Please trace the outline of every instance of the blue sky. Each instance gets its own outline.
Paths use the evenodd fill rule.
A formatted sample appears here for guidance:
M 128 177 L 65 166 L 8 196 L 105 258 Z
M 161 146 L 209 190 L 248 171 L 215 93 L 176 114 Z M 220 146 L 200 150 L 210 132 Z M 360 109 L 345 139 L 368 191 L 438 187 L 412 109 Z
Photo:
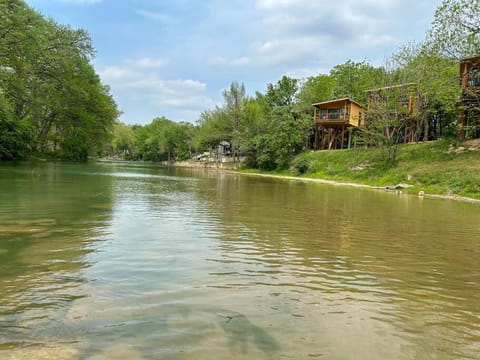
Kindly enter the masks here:
M 131 124 L 146 124 L 158 116 L 165 116 L 171 120 L 195 122 L 202 111 L 222 103 L 222 91 L 233 81 L 243 82 L 249 94 L 265 90 L 267 83 L 274 83 L 284 75 L 300 78 L 326 73 L 334 66 L 350 59 L 356 61 L 366 60 L 379 67 L 402 44 L 423 40 L 440 0 L 214 0 L 26 0 L 29 5 L 60 23 L 87 30 L 91 36 L 97 51 L 94 65 L 103 82 L 111 87 L 111 91 L 122 112 L 121 121 Z

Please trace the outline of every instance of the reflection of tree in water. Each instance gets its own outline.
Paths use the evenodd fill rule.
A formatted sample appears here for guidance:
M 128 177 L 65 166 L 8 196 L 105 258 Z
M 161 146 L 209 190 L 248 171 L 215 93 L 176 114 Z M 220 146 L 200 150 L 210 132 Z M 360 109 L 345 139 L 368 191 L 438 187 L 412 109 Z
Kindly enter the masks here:
M 291 182 L 270 179 L 224 176 L 209 190 L 199 194 L 207 200 L 213 196 L 217 201 L 210 211 L 217 220 L 218 246 L 222 255 L 212 260 L 224 264 L 222 271 L 226 274 L 236 273 L 243 283 L 252 286 L 262 281 L 270 287 L 283 285 L 288 280 L 292 286 L 310 288 L 325 300 L 331 299 L 336 306 L 348 309 L 348 301 L 339 301 L 341 293 L 351 302 L 369 309 L 372 316 L 371 322 L 378 320 L 394 325 L 396 334 L 417 334 L 420 328 L 427 336 L 412 336 L 407 345 L 411 354 L 426 352 L 470 355 L 474 353 L 470 344 L 477 342 L 480 325 L 469 315 L 478 312 L 480 273 L 477 269 L 480 256 L 478 210 L 478 205 L 427 200 L 422 201 L 414 197 L 362 190 Z M 441 343 L 447 340 L 451 343 L 449 350 Z
M 61 319 L 63 313 L 74 300 L 86 296 L 80 287 L 87 281 L 82 275 L 81 270 L 89 266 L 87 255 L 95 249 L 95 243 L 103 234 L 111 218 L 111 197 L 112 179 L 105 176 L 92 176 L 87 174 L 94 169 L 90 165 L 42 164 L 1 165 L 0 171 L 0 337 L 4 339 L 0 343 L 0 349 L 14 347 L 19 342 L 25 344 L 36 343 L 55 334 L 66 337 L 75 335 L 62 328 Z

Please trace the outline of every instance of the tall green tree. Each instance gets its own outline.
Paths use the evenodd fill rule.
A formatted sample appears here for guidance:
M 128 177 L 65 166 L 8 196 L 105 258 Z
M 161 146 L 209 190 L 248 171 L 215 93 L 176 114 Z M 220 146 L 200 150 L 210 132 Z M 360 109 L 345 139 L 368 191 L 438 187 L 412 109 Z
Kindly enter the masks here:
M 386 77 L 386 72 L 384 68 L 379 67 L 375 67 L 365 61 L 359 62 L 349 60 L 343 64 L 334 66 L 330 72 L 330 76 L 335 80 L 336 85 L 333 91 L 335 98 L 341 98 L 348 97 L 353 99 L 362 104 L 366 104 L 366 98 L 365 91 L 371 89 L 381 87 L 385 85 Z
M 267 89 L 265 95 L 265 100 L 267 105 L 271 107 L 284 106 L 293 106 L 295 103 L 295 97 L 299 88 L 298 87 L 299 83 L 298 79 L 295 79 L 284 75 L 283 77 L 274 84 L 267 84 Z
M 306 109 L 311 110 L 313 103 L 321 102 L 333 99 L 335 95 L 334 92 L 338 86 L 337 82 L 334 77 L 329 75 L 321 74 L 316 76 L 312 76 L 306 79 L 304 83 L 302 84 L 298 93 L 297 94 L 297 102 L 300 109 Z
M 240 125 L 241 117 L 244 105 L 245 99 L 245 89 L 244 85 L 235 81 L 231 83 L 231 84 L 228 90 L 223 90 L 223 95 L 225 103 L 224 110 L 227 117 L 230 120 L 231 124 L 230 126 L 232 130 L 231 137 L 231 145 L 233 154 L 234 162 L 238 160 L 240 144 L 241 140 Z
M 443 57 L 457 59 L 479 54 L 480 52 L 480 0 L 444 0 L 435 12 L 431 28 L 427 35 L 427 44 L 439 54 Z
M 2 17 L 0 24 L 0 90 L 11 106 L 13 114 L 11 118 L 19 127 L 22 122 L 30 124 L 33 134 L 29 146 L 32 151 L 48 153 L 75 160 L 83 160 L 92 155 L 96 155 L 108 140 L 115 121 L 119 113 L 107 87 L 103 85 L 90 63 L 94 53 L 93 47 L 90 37 L 84 30 L 71 28 L 47 19 L 29 7 L 21 0 L 0 1 L 0 13 Z

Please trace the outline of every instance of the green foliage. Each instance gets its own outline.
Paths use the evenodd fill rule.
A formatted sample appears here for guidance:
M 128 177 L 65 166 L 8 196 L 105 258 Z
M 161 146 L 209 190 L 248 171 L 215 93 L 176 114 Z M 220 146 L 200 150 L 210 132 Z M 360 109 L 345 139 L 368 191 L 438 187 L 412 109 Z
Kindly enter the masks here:
M 197 121 L 198 129 L 195 135 L 194 142 L 195 147 L 201 149 L 208 149 L 217 145 L 221 140 L 230 141 L 232 137 L 232 124 L 223 108 L 216 107 L 212 110 L 208 110 L 201 113 L 199 120 Z
M 0 93 L 0 160 L 22 159 L 28 151 L 32 135 L 32 130 L 28 123 L 22 122 L 14 119 L 14 116 L 10 106 Z
M 306 109 L 311 110 L 312 104 L 333 99 L 334 98 L 335 90 L 338 86 L 337 81 L 332 76 L 328 75 L 321 75 L 316 76 L 312 76 L 306 79 L 302 85 L 297 95 L 297 104 L 300 109 Z
M 479 15 L 480 9 L 480 0 L 444 0 L 440 6 L 436 9 L 432 26 L 427 37 L 427 46 L 443 57 L 457 59 L 478 54 L 480 51 L 480 19 Z
M 119 114 L 108 88 L 102 85 L 90 62 L 94 52 L 90 37 L 84 30 L 71 28 L 46 19 L 19 0 L 0 1 L 0 11 L 2 18 L 0 25 L 0 90 L 11 106 L 12 112 L 16 119 L 29 124 L 33 134 L 28 147 L 34 152 L 47 153 L 71 159 L 82 160 L 99 153 L 108 141 L 115 121 Z
M 336 85 L 333 91 L 336 98 L 341 98 L 348 97 L 362 104 L 366 103 L 365 91 L 368 90 L 384 86 L 386 79 L 386 72 L 384 68 L 376 68 L 365 61 L 359 62 L 354 62 L 350 60 L 342 64 L 334 66 L 330 72 L 330 76 L 335 80 Z
M 458 69 L 458 62 L 454 60 L 442 57 L 428 49 L 425 44 L 412 44 L 401 47 L 392 57 L 392 60 L 397 64 L 397 68 L 395 72 L 395 76 L 400 83 L 415 83 L 422 97 L 423 106 L 419 110 L 425 112 L 426 117 L 433 118 L 439 123 L 440 132 L 439 136 L 454 136 L 454 131 L 457 111 L 456 102 L 460 95 L 460 91 Z
M 225 102 L 225 106 L 223 110 L 227 119 L 229 123 L 228 125 L 231 129 L 231 142 L 232 150 L 234 157 L 234 162 L 238 155 L 241 139 L 240 128 L 240 124 L 243 108 L 245 101 L 245 88 L 243 84 L 239 84 L 235 81 L 231 83 L 229 90 L 224 90 L 223 95 Z
M 305 148 L 306 141 L 311 119 L 307 117 L 298 118 L 294 117 L 290 107 L 284 106 L 276 108 L 266 115 L 262 122 L 262 131 L 251 137 L 244 143 L 244 149 L 251 154 L 255 154 L 255 156 L 250 158 L 250 166 L 268 170 L 279 170 L 288 168 L 291 159 Z
M 132 127 L 128 126 L 124 123 L 118 122 L 115 126 L 113 134 L 113 138 L 111 144 L 111 150 L 112 154 L 119 155 L 123 159 L 130 159 L 135 152 L 136 138 L 135 133 Z
M 268 84 L 267 89 L 265 95 L 265 102 L 267 106 L 271 107 L 286 106 L 290 106 L 294 105 L 295 99 L 298 89 L 298 80 L 293 78 L 288 77 L 284 75 L 276 84 Z
M 123 159 L 132 160 L 161 161 L 172 161 L 189 159 L 192 155 L 192 146 L 194 134 L 194 128 L 192 124 L 186 123 L 177 123 L 163 117 L 156 118 L 149 124 L 144 126 L 138 125 L 129 126 L 120 122 L 116 124 L 113 137 L 110 148 L 110 156 Z
M 412 186 L 402 190 L 415 194 L 422 190 L 428 193 L 434 194 L 468 196 L 474 198 L 480 198 L 480 150 L 476 147 L 471 147 L 470 151 L 456 152 L 451 150 L 451 141 L 441 140 L 427 143 L 410 145 L 401 145 L 396 164 L 386 164 L 382 159 L 381 150 L 373 148 L 361 148 L 337 151 L 329 151 L 305 152 L 298 155 L 292 162 L 292 168 L 293 174 L 299 175 L 298 167 L 308 168 L 303 177 L 328 179 L 340 181 L 360 183 L 377 186 L 394 186 L 401 183 Z

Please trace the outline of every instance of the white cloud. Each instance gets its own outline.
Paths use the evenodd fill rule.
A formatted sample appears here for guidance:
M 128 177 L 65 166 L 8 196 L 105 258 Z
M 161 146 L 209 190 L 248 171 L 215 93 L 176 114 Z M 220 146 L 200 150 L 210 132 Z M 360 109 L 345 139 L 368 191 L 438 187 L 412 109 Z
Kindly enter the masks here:
M 174 22 L 173 18 L 167 14 L 159 12 L 144 10 L 138 9 L 140 10 L 136 10 L 136 13 L 141 16 L 147 19 L 148 19 L 165 24 L 170 24 Z
M 134 71 L 129 67 L 118 65 L 106 66 L 98 72 L 103 81 L 107 83 L 114 81 L 135 79 L 141 75 L 137 72 Z
M 133 67 L 146 69 L 149 68 L 159 68 L 164 66 L 168 64 L 169 60 L 161 58 L 153 59 L 149 57 L 144 57 L 142 58 L 126 60 L 126 63 L 133 66 Z
M 109 84 L 114 95 L 118 98 L 130 103 L 135 102 L 138 106 L 149 107 L 157 109 L 157 114 L 167 115 L 173 111 L 179 111 L 185 114 L 197 114 L 194 118 L 198 116 L 200 112 L 214 105 L 213 100 L 208 96 L 206 84 L 197 80 L 191 79 L 166 79 L 157 71 L 155 66 L 156 62 L 150 58 L 143 58 L 135 60 L 125 60 L 122 64 L 105 66 L 98 71 L 103 81 Z
M 271 67 L 282 68 L 286 71 L 297 68 L 318 68 L 319 63 L 325 64 L 326 59 L 331 64 L 340 63 L 350 58 L 355 59 L 368 57 L 370 53 L 376 51 L 386 55 L 402 42 L 403 32 L 397 31 L 400 25 L 404 26 L 404 21 L 412 16 L 409 9 L 421 6 L 422 0 L 347 0 L 319 3 L 311 0 L 254 0 L 254 10 L 247 19 L 245 27 L 250 35 L 250 42 L 240 42 L 234 50 L 236 55 L 232 56 L 225 52 L 216 57 L 210 64 L 220 66 L 243 67 Z
M 79 5 L 88 5 L 100 3 L 103 1 L 101 0 L 57 0 L 58 2 L 70 4 Z
M 246 66 L 251 64 L 252 63 L 252 59 L 249 57 L 245 56 L 241 56 L 230 61 L 230 64 L 234 66 Z

